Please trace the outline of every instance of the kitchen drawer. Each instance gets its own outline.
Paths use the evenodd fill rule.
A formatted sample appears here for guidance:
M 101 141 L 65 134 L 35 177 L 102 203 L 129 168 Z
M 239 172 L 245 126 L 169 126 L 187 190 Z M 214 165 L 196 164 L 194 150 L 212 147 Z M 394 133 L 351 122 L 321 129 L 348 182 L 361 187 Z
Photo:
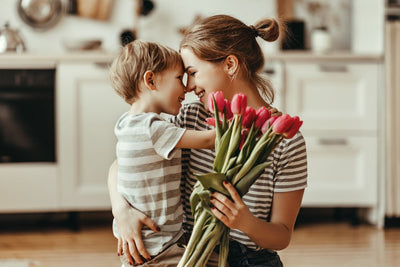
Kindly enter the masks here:
M 322 206 L 374 206 L 377 202 L 378 185 L 377 180 L 378 175 L 377 170 L 377 138 L 372 136 L 361 136 L 357 137 L 341 136 L 330 136 L 326 137 L 312 136 L 306 136 L 308 160 L 308 185 L 304 195 L 303 206 L 311 206 L 315 207 Z
M 286 111 L 291 114 L 298 115 L 304 121 L 303 130 L 360 130 L 377 131 L 377 117 L 378 103 L 377 99 L 378 85 L 378 64 L 365 64 L 335 63 L 330 63 L 290 63 L 286 65 L 286 76 L 287 80 L 286 89 Z

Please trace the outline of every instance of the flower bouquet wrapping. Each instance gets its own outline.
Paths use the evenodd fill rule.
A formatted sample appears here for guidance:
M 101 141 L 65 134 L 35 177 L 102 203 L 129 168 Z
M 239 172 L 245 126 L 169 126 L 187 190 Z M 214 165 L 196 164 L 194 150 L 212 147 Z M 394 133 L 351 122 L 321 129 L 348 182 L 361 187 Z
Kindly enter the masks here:
M 195 185 L 190 198 L 191 209 L 195 219 L 193 231 L 183 256 L 179 263 L 178 267 L 191 266 L 205 266 L 215 247 L 219 244 L 219 266 L 226 266 L 229 247 L 229 228 L 216 218 L 211 211 L 210 195 L 212 191 L 217 191 L 229 197 L 229 193 L 223 185 L 224 180 L 230 182 L 241 196 L 245 195 L 251 186 L 271 162 L 267 162 L 267 158 L 278 144 L 285 138 L 290 139 L 297 133 L 303 122 L 297 116 L 292 117 L 287 114 L 278 117 L 272 116 L 269 110 L 263 106 L 257 110 L 247 106 L 247 97 L 243 94 L 236 94 L 233 98 L 231 103 L 224 97 L 222 92 L 210 93 L 208 101 L 210 110 L 215 116 L 207 119 L 208 124 L 215 126 L 216 130 L 215 150 L 216 156 L 213 165 L 213 172 L 202 175 L 196 175 L 198 181 Z

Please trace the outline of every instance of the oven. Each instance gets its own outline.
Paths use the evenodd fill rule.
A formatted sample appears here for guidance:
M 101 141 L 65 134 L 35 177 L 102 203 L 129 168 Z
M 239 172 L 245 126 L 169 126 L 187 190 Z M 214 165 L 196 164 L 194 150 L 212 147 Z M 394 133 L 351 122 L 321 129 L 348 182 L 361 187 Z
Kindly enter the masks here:
M 57 147 L 56 120 L 57 108 L 55 104 L 56 86 L 56 64 L 52 62 L 25 63 L 15 60 L 0 64 L 0 213 L 47 211 L 53 211 L 58 207 L 59 197 L 59 168 L 57 160 Z
M 55 149 L 55 109 L 54 105 L 55 85 L 55 69 L 0 69 L 0 163 L 27 162 L 56 162 Z

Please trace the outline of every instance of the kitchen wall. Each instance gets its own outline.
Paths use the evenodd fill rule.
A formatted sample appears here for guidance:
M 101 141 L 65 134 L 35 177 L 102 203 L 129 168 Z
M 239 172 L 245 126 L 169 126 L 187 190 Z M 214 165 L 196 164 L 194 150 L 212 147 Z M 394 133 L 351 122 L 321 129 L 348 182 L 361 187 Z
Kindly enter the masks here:
M 103 47 L 108 50 L 115 50 L 120 47 L 119 36 L 122 30 L 128 28 L 132 28 L 135 22 L 134 13 L 136 1 L 132 0 L 114 0 L 114 5 L 109 21 L 101 21 L 69 15 L 64 16 L 56 26 L 44 32 L 39 32 L 31 28 L 22 21 L 18 15 L 17 10 L 17 0 L 1 0 L 0 7 L 0 24 L 3 25 L 7 20 L 12 28 L 18 28 L 25 41 L 28 51 L 34 53 L 39 52 L 60 52 L 65 50 L 62 44 L 62 40 L 73 38 L 98 38 L 103 40 Z M 178 48 L 181 37 L 178 31 L 178 28 L 187 26 L 193 21 L 196 15 L 201 15 L 206 16 L 221 13 L 233 15 L 246 23 L 251 24 L 261 17 L 272 16 L 276 15 L 275 0 L 252 0 L 248 1 L 238 0 L 204 0 L 200 1 L 196 0 L 187 0 L 183 1 L 179 0 L 152 0 L 155 4 L 155 8 L 148 16 L 140 18 L 138 36 L 142 39 L 154 41 L 158 41 L 174 48 Z M 276 44 L 270 44 L 270 49 L 275 49 Z

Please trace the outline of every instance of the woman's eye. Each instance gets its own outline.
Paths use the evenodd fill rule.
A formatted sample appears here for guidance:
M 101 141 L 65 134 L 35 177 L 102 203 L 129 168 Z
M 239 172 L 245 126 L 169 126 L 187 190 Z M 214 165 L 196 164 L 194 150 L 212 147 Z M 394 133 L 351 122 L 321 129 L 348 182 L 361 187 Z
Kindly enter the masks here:
M 188 74 L 191 76 L 195 76 L 196 72 L 192 72 Z

